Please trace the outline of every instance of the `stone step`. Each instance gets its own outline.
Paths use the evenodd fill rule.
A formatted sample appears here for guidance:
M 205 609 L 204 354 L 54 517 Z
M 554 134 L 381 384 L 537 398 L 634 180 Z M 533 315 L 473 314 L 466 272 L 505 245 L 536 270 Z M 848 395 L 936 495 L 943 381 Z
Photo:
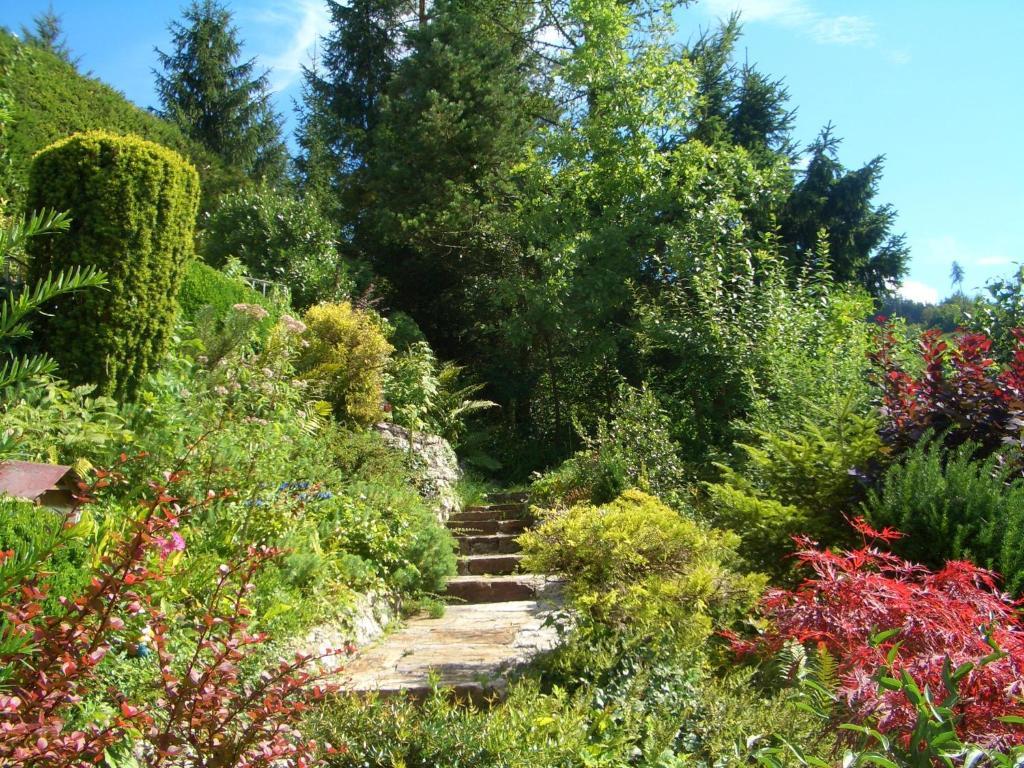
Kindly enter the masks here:
M 470 506 L 459 512 L 453 513 L 449 519 L 456 521 L 465 521 L 491 519 L 519 519 L 527 517 L 527 510 L 522 505 L 502 505 L 493 507 L 477 506 Z
M 521 519 L 500 520 L 490 519 L 488 520 L 467 521 L 449 520 L 446 526 L 458 535 L 472 536 L 500 534 L 520 534 L 530 525 L 528 521 Z
M 546 621 L 551 611 L 557 609 L 560 602 L 555 594 L 540 601 L 530 599 L 489 604 L 453 605 L 439 618 L 419 617 L 411 619 L 404 627 L 359 652 L 343 669 L 343 689 L 356 693 L 375 692 L 384 696 L 402 692 L 415 699 L 429 695 L 431 675 L 436 676 L 438 685 L 455 697 L 481 703 L 504 694 L 506 676 L 527 663 L 537 655 L 553 648 L 559 640 L 557 630 Z
M 514 554 L 490 554 L 486 555 L 473 555 L 459 558 L 458 565 L 458 571 L 460 575 L 506 575 L 514 573 L 518 570 L 522 559 L 522 555 Z
M 446 592 L 448 597 L 470 604 L 497 603 L 511 601 L 534 600 L 548 583 L 543 576 L 527 574 L 500 576 L 484 576 L 468 575 L 458 576 L 448 582 Z
M 506 534 L 495 534 L 493 535 L 473 535 L 456 537 L 461 555 L 512 554 L 519 552 L 521 548 L 518 542 L 518 536 Z

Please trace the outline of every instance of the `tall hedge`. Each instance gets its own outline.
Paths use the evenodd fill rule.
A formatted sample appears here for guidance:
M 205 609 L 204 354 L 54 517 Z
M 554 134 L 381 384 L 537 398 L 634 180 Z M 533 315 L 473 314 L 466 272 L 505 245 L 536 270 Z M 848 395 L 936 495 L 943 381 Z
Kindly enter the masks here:
M 70 211 L 72 223 L 68 234 L 34 240 L 30 249 L 32 278 L 81 265 L 94 265 L 108 274 L 107 290 L 84 292 L 61 300 L 41 332 L 44 344 L 60 366 L 61 374 L 74 383 L 97 383 L 102 392 L 129 398 L 166 349 L 177 309 L 176 298 L 184 269 L 193 256 L 195 221 L 198 207 L 199 183 L 195 169 L 177 153 L 140 138 L 88 131 L 55 143 L 36 154 L 29 173 L 28 209 L 50 208 Z

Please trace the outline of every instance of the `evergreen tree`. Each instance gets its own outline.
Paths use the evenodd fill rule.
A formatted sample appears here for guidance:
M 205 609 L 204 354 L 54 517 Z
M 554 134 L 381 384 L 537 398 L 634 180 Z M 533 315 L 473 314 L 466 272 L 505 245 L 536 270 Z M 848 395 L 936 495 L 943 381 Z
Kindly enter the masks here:
M 414 0 L 328 0 L 332 29 L 322 40 L 320 59 L 304 70 L 304 90 L 297 136 L 300 152 L 296 162 L 300 185 L 308 190 L 319 190 L 325 211 L 337 224 L 352 256 L 363 257 L 375 247 L 365 231 L 365 213 L 374 205 L 366 190 L 366 164 L 380 112 L 380 103 L 405 50 L 405 28 L 415 14 Z
M 428 23 L 409 32 L 410 55 L 400 64 L 382 102 L 369 158 L 368 187 L 374 201 L 373 232 L 377 246 L 371 256 L 395 289 L 401 306 L 413 315 L 442 354 L 465 353 L 464 338 L 479 321 L 473 308 L 480 276 L 498 271 L 514 246 L 513 210 L 518 195 L 512 169 L 526 157 L 526 146 L 546 103 L 529 88 L 534 56 L 523 30 L 529 18 L 528 6 L 492 0 L 440 0 L 433 5 Z
M 727 142 L 740 146 L 751 152 L 762 165 L 772 164 L 780 157 L 788 160 L 794 151 L 790 136 L 795 116 L 794 111 L 787 108 L 789 93 L 782 80 L 770 78 L 748 63 L 738 67 L 734 60 L 734 50 L 741 33 L 738 15 L 733 15 L 714 32 L 705 32 L 687 49 L 687 57 L 696 71 L 698 106 L 693 115 L 693 125 L 688 137 L 709 144 Z
M 904 236 L 891 233 L 897 215 L 892 206 L 874 204 L 883 167 L 883 156 L 876 157 L 859 169 L 847 171 L 838 159 L 838 141 L 830 125 L 825 127 L 809 148 L 809 163 L 785 204 L 780 217 L 780 234 L 791 265 L 798 269 L 811 266 L 809 259 L 814 253 L 819 231 L 827 230 L 832 273 L 838 281 L 861 284 L 877 297 L 888 294 L 905 273 L 909 253 Z
M 955 293 L 962 294 L 962 286 L 965 275 L 964 268 L 958 263 L 960 262 L 953 260 L 950 273 L 950 279 Z
M 72 57 L 71 51 L 63 31 L 62 19 L 55 11 L 51 3 L 44 12 L 37 14 L 33 19 L 33 28 L 22 26 L 21 35 L 24 42 L 50 52 L 56 55 L 72 66 L 77 66 L 79 59 Z
M 157 52 L 163 73 L 154 71 L 162 116 L 178 124 L 187 135 L 204 145 L 232 167 L 251 177 L 275 181 L 283 177 L 287 156 L 281 136 L 280 118 L 272 108 L 267 73 L 256 74 L 254 59 L 240 61 L 241 43 L 230 11 L 216 0 L 195 0 L 184 12 L 182 21 L 170 24 L 173 53 Z

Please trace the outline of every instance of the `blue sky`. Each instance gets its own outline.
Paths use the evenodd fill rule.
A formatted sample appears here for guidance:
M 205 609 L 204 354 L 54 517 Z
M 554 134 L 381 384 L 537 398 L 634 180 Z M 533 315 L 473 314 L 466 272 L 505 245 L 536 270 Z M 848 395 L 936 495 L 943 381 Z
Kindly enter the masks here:
M 764 71 L 785 78 L 797 110 L 797 138 L 806 143 L 830 120 L 843 140 L 840 158 L 850 167 L 883 153 L 887 159 L 879 199 L 893 204 L 899 213 L 898 230 L 906 233 L 913 260 L 903 291 L 914 298 L 934 300 L 951 292 L 948 277 L 953 259 L 965 267 L 965 289 L 978 289 L 991 278 L 1010 274 L 1024 257 L 1024 104 L 1019 92 L 1024 63 L 1019 49 L 1024 31 L 1024 0 L 703 0 L 680 15 L 685 37 L 738 9 L 743 15 L 745 32 L 739 51 Z M 154 45 L 168 50 L 167 22 L 178 17 L 184 3 L 176 0 L 52 0 L 82 68 L 116 87 L 141 106 L 153 106 Z M 300 67 L 308 58 L 318 34 L 327 30 L 327 13 L 320 0 L 236 0 L 231 4 L 248 53 L 270 68 L 280 110 L 288 115 L 299 90 Z M 49 5 L 48 0 L 0 0 L 0 25 L 16 30 Z

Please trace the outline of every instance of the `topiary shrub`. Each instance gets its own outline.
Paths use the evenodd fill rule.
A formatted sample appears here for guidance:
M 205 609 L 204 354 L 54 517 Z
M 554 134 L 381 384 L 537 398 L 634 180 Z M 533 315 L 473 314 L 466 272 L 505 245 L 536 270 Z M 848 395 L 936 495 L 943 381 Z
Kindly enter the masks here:
M 177 309 L 176 298 L 184 269 L 193 253 L 193 239 L 199 192 L 198 176 L 194 168 L 175 152 L 138 138 L 88 131 L 56 143 L 36 155 L 30 172 L 28 202 L 30 208 L 68 210 L 72 218 L 71 230 L 64 236 L 37 239 L 29 245 L 32 279 L 40 279 L 49 273 L 81 266 L 95 266 L 108 274 L 107 290 L 83 293 L 61 299 L 43 330 L 44 343 L 58 363 L 62 374 L 74 383 L 96 383 L 103 393 L 129 397 L 165 351 Z
M 387 341 L 382 322 L 370 313 L 354 308 L 348 302 L 320 304 L 309 309 L 303 317 L 307 328 L 303 338 L 308 344 L 297 362 L 297 368 L 306 379 L 319 386 L 325 398 L 331 403 L 337 417 L 345 422 L 364 426 L 382 418 L 383 374 L 393 348 Z

